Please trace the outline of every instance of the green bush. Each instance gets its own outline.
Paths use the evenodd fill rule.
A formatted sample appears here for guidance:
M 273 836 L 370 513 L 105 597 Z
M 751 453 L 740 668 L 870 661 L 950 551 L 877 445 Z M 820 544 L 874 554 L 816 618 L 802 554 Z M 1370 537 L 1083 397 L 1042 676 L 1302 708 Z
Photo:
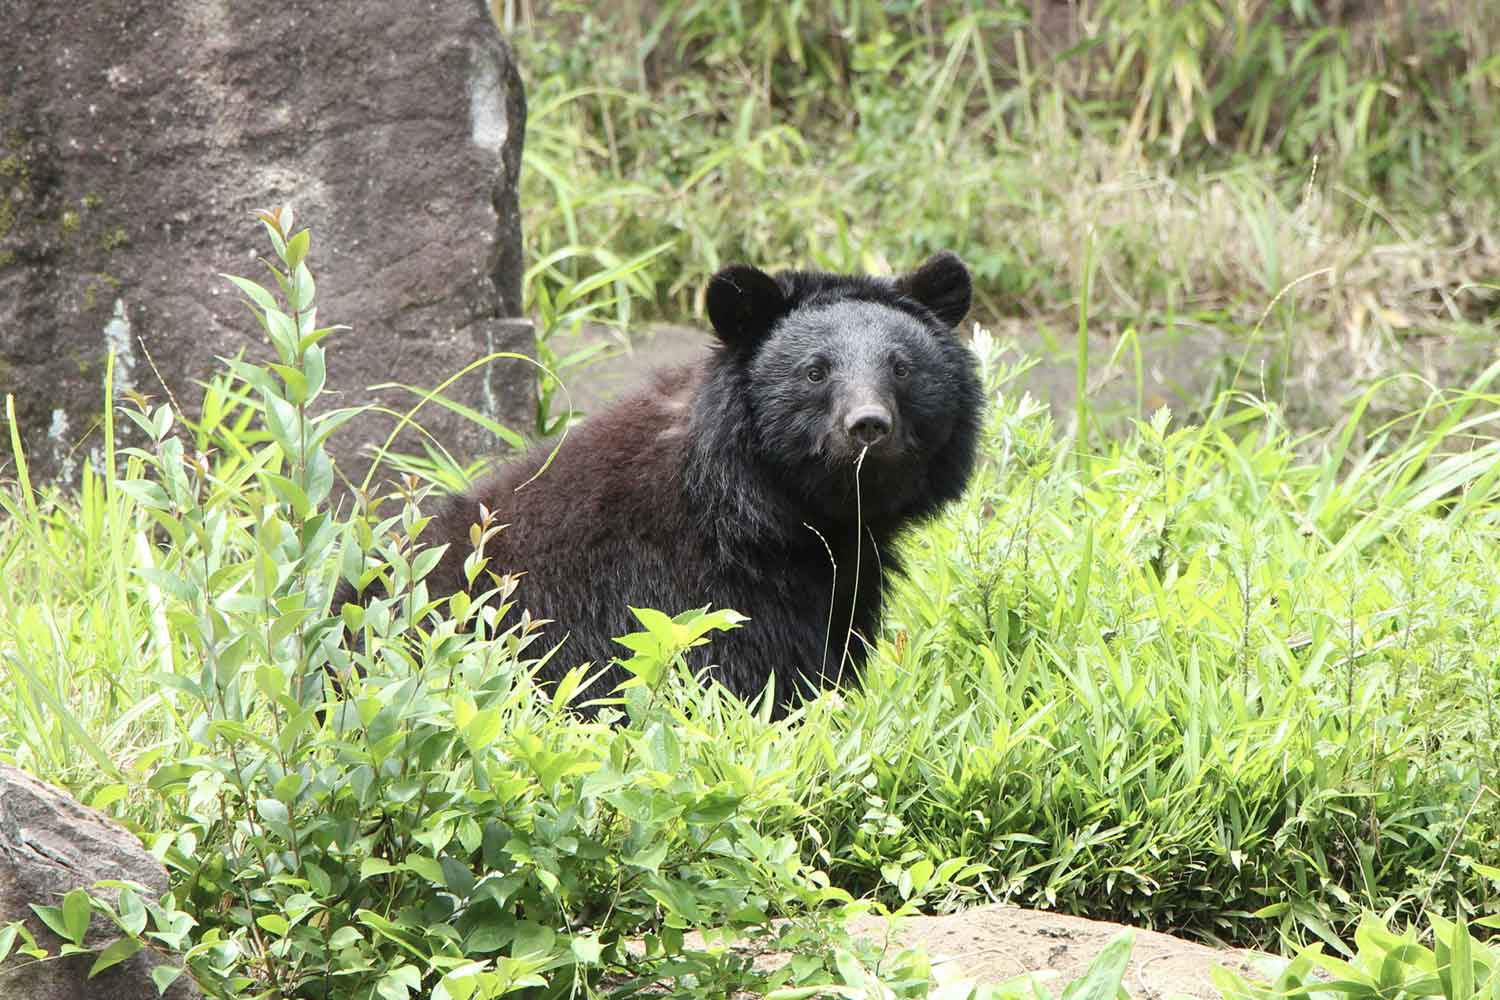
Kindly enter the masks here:
M 1353 948 L 1343 948 L 1346 959 L 1324 954 L 1319 944 L 1308 947 L 1290 959 L 1267 962 L 1268 982 L 1252 981 L 1228 969 L 1214 969 L 1214 982 L 1228 1000 L 1271 1000 L 1275 998 L 1315 998 L 1346 997 L 1355 1000 L 1414 1000 L 1431 997 L 1446 1000 L 1490 1000 L 1500 994 L 1500 952 L 1471 934 L 1470 924 L 1461 916 L 1454 922 L 1430 915 L 1428 933 L 1419 935 L 1414 927 L 1396 935 L 1383 921 L 1368 915 L 1355 931 Z M 1500 870 L 1490 869 L 1490 878 L 1500 878 Z M 1492 918 L 1482 923 L 1494 928 L 1498 922 Z
M 766 722 L 692 679 L 680 654 L 711 631 L 738 625 L 733 611 L 637 612 L 643 631 L 622 638 L 632 679 L 603 724 L 578 723 L 566 709 L 590 684 L 582 667 L 544 697 L 529 682 L 543 651 L 529 615 L 499 629 L 516 583 L 472 555 L 465 565 L 477 592 L 433 601 L 423 583 L 442 551 L 422 546 L 424 487 L 394 496 L 396 511 L 371 525 L 335 517 L 328 503 L 334 477 L 325 442 L 359 410 L 321 410 L 327 328 L 314 328 L 314 282 L 307 265 L 309 231 L 292 232 L 289 211 L 260 214 L 276 253 L 275 292 L 235 277 L 276 353 L 269 365 L 227 361 L 256 425 L 220 422 L 209 435 L 225 458 L 188 457 L 169 404 L 123 408 L 152 444 L 127 451 L 126 475 L 106 480 L 105 518 L 143 541 L 97 585 L 143 616 L 126 611 L 142 681 L 169 693 L 150 705 L 160 742 L 134 768 L 148 774 L 152 799 L 134 802 L 148 842 L 172 873 L 172 897 L 158 904 L 131 890 L 36 911 L 76 950 L 90 906 L 112 917 L 124 935 L 101 956 L 97 971 L 145 946 L 182 952 L 197 981 L 214 996 L 490 998 L 525 989 L 623 995 L 662 980 L 691 995 L 823 986 L 854 976 L 900 996 L 925 989 L 926 969 L 915 956 L 880 956 L 841 932 L 841 916 L 866 909 L 804 861 L 792 830 L 805 819 Z M 387 596 L 327 615 L 338 575 L 353 580 L 382 576 Z M 755 934 L 794 955 L 782 969 L 761 972 L 724 942 Z M 52 680 L 27 666 L 14 707 L 35 712 Z M 48 524 L 28 489 L 15 512 L 44 546 Z M 912 904 L 959 873 L 962 861 L 922 872 Z M 0 943 L 33 958 L 47 957 L 14 925 Z M 114 784 L 92 800 L 105 806 L 127 793 Z M 62 741 L 68 732 L 47 725 L 35 743 Z M 120 768 L 89 741 L 114 775 Z M 688 931 L 718 934 L 695 944 Z
M 1174 428 L 1166 410 L 1085 461 L 1056 439 L 1043 406 L 1022 393 L 998 399 L 985 452 L 994 458 L 962 509 L 914 539 L 893 605 L 895 643 L 876 658 L 845 716 L 826 730 L 831 749 L 799 756 L 811 805 L 827 819 L 823 843 L 835 880 L 855 890 L 877 884 L 881 867 L 914 851 L 986 861 L 979 885 L 991 898 L 1243 942 L 1343 935 L 1363 908 L 1414 915 L 1433 904 L 1493 913 L 1500 899 L 1470 863 L 1488 858 L 1500 833 L 1500 674 L 1494 654 L 1500 585 L 1493 563 L 1500 509 L 1500 444 L 1493 434 L 1495 398 L 1481 384 L 1470 392 L 1443 394 L 1405 426 L 1390 428 L 1355 460 L 1340 433 L 1300 442 L 1286 432 L 1272 407 L 1213 413 L 1203 425 Z M 1471 442 L 1450 438 L 1455 426 L 1487 433 Z M 1021 363 L 995 374 L 1007 386 L 1026 366 Z
M 437 555 L 421 545 L 429 489 L 410 478 L 376 508 L 347 521 L 330 514 L 326 436 L 356 412 L 320 409 L 325 331 L 312 329 L 308 237 L 270 213 L 276 291 L 240 283 L 276 354 L 268 366 L 232 361 L 194 422 L 144 400 L 119 407 L 153 444 L 105 458 L 78 498 L 32 491 L 17 447 L 18 487 L 1 494 L 0 563 L 12 587 L 0 612 L 2 753 L 130 822 L 170 866 L 172 898 L 78 897 L 46 915 L 70 931 L 86 904 L 113 916 L 131 946 L 180 951 L 210 993 L 325 997 L 494 996 L 515 988 L 623 993 L 661 980 L 684 992 L 852 987 L 920 994 L 929 974 L 917 956 L 883 957 L 843 934 L 842 917 L 865 908 L 948 910 L 987 897 L 1245 942 L 1343 942 L 1365 908 L 1405 919 L 1459 908 L 1487 919 L 1497 908 L 1491 858 L 1500 829 L 1494 550 L 1500 522 L 1500 461 L 1492 365 L 1469 390 L 1435 392 L 1423 409 L 1356 442 L 1374 387 L 1332 433 L 1297 438 L 1268 404 L 1226 398 L 1199 425 L 1176 426 L 1165 411 L 1096 449 L 1084 434 L 1058 439 L 1042 405 L 1019 391 L 1026 371 L 981 331 L 973 339 L 993 397 L 981 470 L 967 501 L 905 542 L 908 571 L 861 689 L 823 697 L 778 725 L 687 677 L 677 652 L 710 630 L 739 624 L 726 610 L 639 614 L 643 631 L 625 641 L 634 680 L 604 724 L 580 723 L 565 710 L 571 699 L 601 696 L 582 669 L 548 693 L 530 683 L 544 649 L 526 619 L 479 643 L 468 626 L 508 609 L 517 583 L 475 556 L 468 565 L 483 594 L 434 600 L 423 582 Z M 714 934 L 758 935 L 797 956 L 779 972 L 763 972 Z M 334 582 L 383 574 L 389 596 L 328 616 Z M 37 957 L 18 929 L 0 942 Z

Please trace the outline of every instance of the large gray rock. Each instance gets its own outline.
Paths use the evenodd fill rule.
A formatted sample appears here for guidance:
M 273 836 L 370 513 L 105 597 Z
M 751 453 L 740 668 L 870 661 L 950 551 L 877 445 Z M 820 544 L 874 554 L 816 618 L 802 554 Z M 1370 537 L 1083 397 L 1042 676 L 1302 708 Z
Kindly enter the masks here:
M 167 872 L 134 836 L 95 810 L 83 807 L 65 794 L 8 765 L 0 764 L 0 925 L 23 918 L 41 946 L 56 956 L 62 942 L 31 912 L 30 904 L 57 905 L 71 889 L 92 887 L 98 880 L 117 879 L 136 882 L 148 889 L 155 900 L 168 891 Z M 76 1000 L 90 996 L 118 1000 L 154 1000 L 158 995 L 150 972 L 161 960 L 146 949 L 90 980 L 86 976 L 96 956 L 87 953 L 39 963 L 13 956 L 0 969 L 0 997 L 30 1000 Z M 105 918 L 95 916 L 84 944 L 97 950 L 121 935 Z M 187 1000 L 201 995 L 184 972 L 168 990 L 167 1000 Z
M 27 454 L 40 474 L 68 479 L 99 446 L 106 350 L 116 349 L 116 384 L 162 398 L 162 381 L 191 410 L 219 355 L 267 356 L 259 329 L 219 272 L 268 278 L 254 257 L 270 249 L 250 212 L 286 202 L 312 231 L 321 320 L 352 325 L 330 345 L 329 383 L 339 405 L 367 401 L 366 387 L 387 380 L 430 387 L 492 350 L 530 351 L 530 328 L 519 316 L 522 263 L 516 192 L 525 119 L 522 82 L 483 0 L 374 0 L 353 4 L 298 0 L 271 6 L 214 0 L 6 0 L 0 80 L 0 394 L 14 393 Z M 452 397 L 516 427 L 531 412 L 533 371 L 521 362 L 499 362 L 453 386 Z M 419 417 L 440 442 L 462 456 L 491 451 L 496 443 L 471 423 L 430 404 Z M 356 449 L 383 440 L 394 420 L 372 415 L 334 438 L 341 471 L 357 481 L 366 466 Z M 379 400 L 405 411 L 416 397 L 388 391 Z M 408 430 L 397 445 L 416 452 L 420 439 Z M 7 448 L 0 452 L 0 478 L 12 477 Z

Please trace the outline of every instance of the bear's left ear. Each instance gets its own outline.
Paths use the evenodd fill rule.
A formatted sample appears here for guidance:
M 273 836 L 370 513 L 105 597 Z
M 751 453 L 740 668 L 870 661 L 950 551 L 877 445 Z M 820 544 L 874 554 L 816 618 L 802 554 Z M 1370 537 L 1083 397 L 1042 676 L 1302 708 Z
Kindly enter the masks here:
M 955 328 L 969 311 L 972 295 L 972 284 L 968 270 L 956 255 L 946 250 L 932 257 L 919 268 L 894 280 L 896 290 L 922 304 L 950 329 Z
M 719 339 L 730 347 L 741 348 L 753 345 L 768 334 L 772 325 L 788 311 L 787 299 L 777 282 L 764 272 L 746 265 L 736 265 L 723 269 L 714 275 L 707 288 L 706 301 L 708 316 Z

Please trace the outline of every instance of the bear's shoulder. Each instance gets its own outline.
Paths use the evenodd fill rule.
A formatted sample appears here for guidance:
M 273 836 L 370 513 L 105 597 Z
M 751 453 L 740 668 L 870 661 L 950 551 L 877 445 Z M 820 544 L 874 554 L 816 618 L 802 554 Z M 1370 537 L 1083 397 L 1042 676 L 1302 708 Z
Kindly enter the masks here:
M 493 509 L 587 508 L 591 499 L 621 503 L 634 493 L 659 497 L 662 485 L 677 479 L 691 422 L 693 401 L 703 377 L 703 365 L 698 362 L 657 370 L 646 384 L 587 417 L 569 431 L 562 440 L 539 443 L 522 458 L 505 465 L 470 489 L 468 497 Z

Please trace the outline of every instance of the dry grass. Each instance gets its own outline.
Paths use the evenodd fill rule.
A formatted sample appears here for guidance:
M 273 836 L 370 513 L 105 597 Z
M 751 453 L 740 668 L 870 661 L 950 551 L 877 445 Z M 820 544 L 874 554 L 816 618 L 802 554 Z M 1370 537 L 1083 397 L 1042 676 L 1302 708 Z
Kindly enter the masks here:
M 538 258 L 565 244 L 603 247 L 617 260 L 664 246 L 640 276 L 651 294 L 628 309 L 629 319 L 697 320 L 704 279 L 726 260 L 847 270 L 896 270 L 943 246 L 959 250 L 975 271 L 979 319 L 1007 328 L 1017 318 L 1043 342 L 1076 323 L 1085 260 L 1093 260 L 1089 324 L 1111 353 L 1133 336 L 1150 345 L 1195 338 L 1199 369 L 1222 387 L 1236 375 L 1313 423 L 1371 381 L 1401 370 L 1420 375 L 1391 388 L 1392 406 L 1410 404 L 1431 384 L 1466 382 L 1496 330 L 1500 257 L 1500 65 L 1500 28 L 1480 0 L 1420 4 L 1197 0 L 963 7 L 938 3 L 899 16 L 873 0 L 764 20 L 765 3 L 746 0 L 738 26 L 725 8 L 666 1 L 611 13 L 563 2 L 539 12 L 503 4 L 530 72 L 534 112 L 528 135 L 527 232 Z M 587 278 L 587 253 L 535 272 L 532 286 L 560 288 Z M 655 40 L 645 57 L 628 40 Z M 629 303 L 630 290 L 601 289 Z

